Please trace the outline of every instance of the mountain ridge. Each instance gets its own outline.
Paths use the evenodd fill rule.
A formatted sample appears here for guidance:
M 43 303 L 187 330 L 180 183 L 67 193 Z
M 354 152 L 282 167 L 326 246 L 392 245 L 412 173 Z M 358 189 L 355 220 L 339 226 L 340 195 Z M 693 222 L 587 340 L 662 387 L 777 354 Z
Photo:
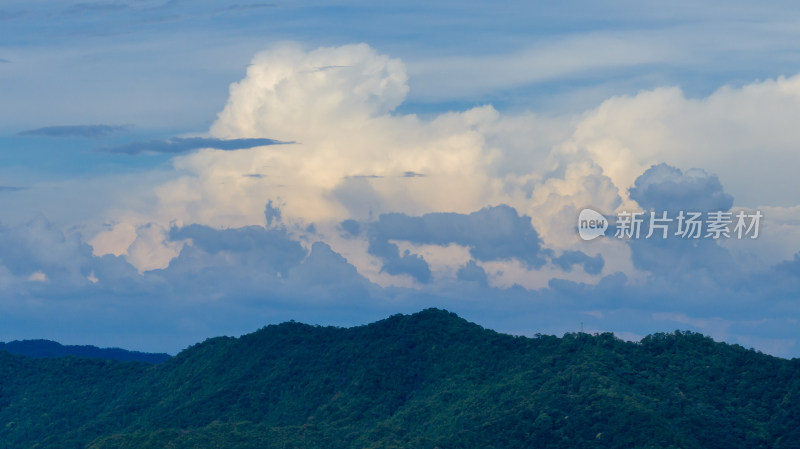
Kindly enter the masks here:
M 16 340 L 8 342 L 0 342 L 0 351 L 4 350 L 12 354 L 35 358 L 50 358 L 72 356 L 78 357 L 104 359 L 122 361 L 138 361 L 148 363 L 157 364 L 168 360 L 171 356 L 165 353 L 151 353 L 115 348 L 103 348 L 91 345 L 65 345 L 51 340 L 41 339 L 31 339 L 27 340 Z
M 687 332 L 651 335 L 637 343 L 624 342 L 610 334 L 521 337 L 497 333 L 442 310 L 430 309 L 411 315 L 395 315 L 370 324 L 348 328 L 315 326 L 292 322 L 267 326 L 241 337 L 217 337 L 195 344 L 160 365 L 83 359 L 18 359 L 0 354 L 0 439 L 18 448 L 160 448 L 221 447 L 241 449 L 260 447 L 398 447 L 567 448 L 575 447 L 724 448 L 787 448 L 800 446 L 800 359 L 784 360 Z M 44 425 L 40 417 L 44 409 L 55 424 Z

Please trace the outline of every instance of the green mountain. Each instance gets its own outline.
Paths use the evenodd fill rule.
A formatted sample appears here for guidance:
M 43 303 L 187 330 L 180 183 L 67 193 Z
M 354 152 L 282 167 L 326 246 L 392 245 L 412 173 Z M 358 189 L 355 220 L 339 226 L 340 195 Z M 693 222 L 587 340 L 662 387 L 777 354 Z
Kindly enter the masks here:
M 516 337 L 489 331 L 445 311 L 431 309 L 409 316 L 399 315 L 365 326 L 350 328 L 317 327 L 291 322 L 267 327 L 239 338 L 219 337 L 194 345 L 160 365 L 79 358 L 33 359 L 0 352 L 0 447 L 19 448 L 228 448 L 728 448 L 800 448 L 800 360 L 780 359 L 687 332 L 651 335 L 638 343 L 623 342 L 611 334 Z

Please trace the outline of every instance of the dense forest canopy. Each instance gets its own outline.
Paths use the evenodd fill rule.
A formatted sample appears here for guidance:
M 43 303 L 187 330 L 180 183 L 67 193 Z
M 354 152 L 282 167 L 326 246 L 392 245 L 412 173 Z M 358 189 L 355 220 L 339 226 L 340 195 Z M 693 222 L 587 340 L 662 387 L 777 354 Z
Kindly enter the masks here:
M 194 345 L 161 364 L 69 357 L 38 359 L 0 352 L 0 448 L 321 448 L 594 448 L 800 448 L 800 359 L 784 360 L 689 332 L 650 335 L 638 343 L 623 342 L 611 334 L 517 337 L 490 331 L 442 310 L 430 309 L 411 315 L 397 315 L 369 325 L 351 328 L 318 327 L 292 322 L 269 326 L 239 338 L 219 337 Z

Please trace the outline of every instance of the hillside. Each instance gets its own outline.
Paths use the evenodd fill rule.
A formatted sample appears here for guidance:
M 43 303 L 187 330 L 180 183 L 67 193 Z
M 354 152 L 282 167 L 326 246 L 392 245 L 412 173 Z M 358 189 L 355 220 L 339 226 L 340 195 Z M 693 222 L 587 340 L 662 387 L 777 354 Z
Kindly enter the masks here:
M 95 346 L 83 345 L 62 345 L 56 342 L 48 340 L 22 340 L 5 343 L 0 342 L 0 351 L 6 351 L 13 354 L 37 358 L 47 358 L 71 356 L 87 358 L 93 358 L 123 361 L 137 361 L 156 364 L 161 363 L 170 358 L 170 354 L 160 353 L 147 353 L 135 351 L 130 351 L 118 348 L 99 348 Z
M 159 365 L 73 358 L 31 359 L 0 352 L 0 441 L 13 448 L 329 448 L 635 448 L 800 448 L 800 360 L 785 360 L 718 342 L 694 333 L 656 334 L 637 344 L 620 341 L 611 334 L 515 337 L 489 331 L 445 311 L 431 309 L 409 316 L 397 315 L 369 325 L 351 328 L 316 327 L 292 322 L 270 326 L 240 338 L 218 337 L 193 346 Z

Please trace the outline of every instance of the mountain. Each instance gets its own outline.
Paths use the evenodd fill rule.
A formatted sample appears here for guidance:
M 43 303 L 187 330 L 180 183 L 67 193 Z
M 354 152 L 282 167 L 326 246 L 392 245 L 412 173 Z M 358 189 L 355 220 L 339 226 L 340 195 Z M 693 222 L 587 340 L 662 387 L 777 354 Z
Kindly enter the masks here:
M 6 343 L 0 342 L 0 351 L 7 351 L 12 354 L 36 358 L 48 358 L 69 356 L 104 359 L 122 361 L 137 361 L 155 364 L 161 363 L 172 357 L 167 353 L 147 353 L 135 351 L 130 351 L 118 348 L 101 348 L 85 345 L 62 345 L 56 342 L 48 340 L 23 340 L 21 341 L 13 341 Z
M 32 359 L 0 352 L 0 447 L 19 448 L 227 448 L 726 448 L 800 448 L 800 360 L 780 359 L 688 332 L 652 335 L 637 343 L 622 342 L 611 334 L 515 337 L 482 328 L 445 311 L 430 309 L 411 315 L 397 315 L 366 326 L 343 328 L 311 326 L 293 322 L 269 326 L 240 338 L 218 337 L 190 347 L 160 365 L 79 358 Z

